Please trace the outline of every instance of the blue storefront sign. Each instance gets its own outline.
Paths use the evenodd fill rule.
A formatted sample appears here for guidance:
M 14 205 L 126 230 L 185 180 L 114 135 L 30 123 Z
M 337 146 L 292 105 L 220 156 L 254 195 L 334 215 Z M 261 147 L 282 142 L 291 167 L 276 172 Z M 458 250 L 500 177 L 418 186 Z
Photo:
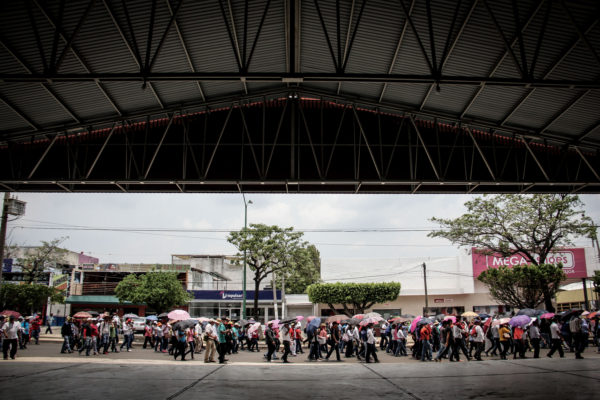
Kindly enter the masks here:
M 8 258 L 3 260 L 2 271 L 3 272 L 8 273 L 12 272 L 13 259 L 12 258 Z
M 243 301 L 243 292 L 240 290 L 194 290 L 190 291 L 193 295 L 195 300 L 224 300 Z M 260 290 L 258 300 L 273 301 L 273 290 Z M 254 300 L 254 290 L 246 290 L 246 300 Z M 277 300 L 281 300 L 281 290 L 276 291 Z

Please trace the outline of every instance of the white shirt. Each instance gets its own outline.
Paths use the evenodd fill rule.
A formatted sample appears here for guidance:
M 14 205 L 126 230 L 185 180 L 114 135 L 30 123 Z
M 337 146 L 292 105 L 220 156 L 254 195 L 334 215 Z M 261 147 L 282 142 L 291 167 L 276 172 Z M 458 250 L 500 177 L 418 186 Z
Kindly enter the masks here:
M 123 326 L 122 330 L 124 335 L 130 335 L 132 332 L 131 326 L 129 324 L 125 323 Z
M 211 323 L 207 324 L 205 328 L 205 332 L 208 336 L 209 338 L 214 339 L 216 338 L 215 328 Z
M 540 337 L 540 331 L 538 327 L 534 325 L 531 325 L 529 329 L 529 337 L 532 339 L 539 339 Z
M 402 328 L 399 328 L 397 331 L 397 336 L 398 340 L 405 339 L 406 337 Z
M 4 324 L 2 328 L 3 333 L 7 339 L 18 339 L 18 333 L 21 329 L 21 325 L 18 321 L 14 321 L 13 323 L 8 322 L 4 323 Z
M 473 339 L 474 342 L 481 343 L 485 341 L 483 330 L 480 325 L 476 325 L 475 329 L 476 333 L 476 335 Z
M 196 324 L 195 327 L 195 335 L 199 336 L 202 335 L 202 329 L 201 324 Z
M 557 323 L 555 322 L 554 322 L 550 325 L 551 339 L 560 339 L 560 330 Z
M 286 328 L 284 325 L 280 331 L 282 341 L 290 341 L 290 337 L 289 328 Z
M 367 330 L 367 343 L 370 344 L 375 344 L 375 339 L 372 327 Z
M 453 335 L 454 339 L 461 339 L 462 337 L 462 332 L 461 328 L 457 325 L 453 325 L 452 330 Z
M 499 328 L 498 326 L 494 326 L 490 329 L 492 329 L 492 337 L 495 339 L 499 339 Z
M 353 329 L 352 334 L 352 338 L 357 341 L 360 341 L 360 339 L 358 327 L 355 326 Z

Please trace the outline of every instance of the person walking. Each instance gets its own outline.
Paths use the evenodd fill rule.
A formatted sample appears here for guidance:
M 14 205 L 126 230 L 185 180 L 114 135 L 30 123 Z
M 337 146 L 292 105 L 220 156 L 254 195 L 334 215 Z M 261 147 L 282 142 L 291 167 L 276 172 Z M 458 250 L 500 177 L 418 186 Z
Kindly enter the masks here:
M 152 349 L 153 345 L 152 339 L 153 333 L 153 329 L 149 321 L 146 321 L 146 325 L 144 327 L 144 338 L 143 349 L 146 349 L 148 344 L 149 344 Z
M 203 344 L 203 340 L 202 338 L 203 334 L 203 330 L 202 325 L 199 323 L 195 325 L 194 330 L 194 353 L 200 353 L 202 350 Z
M 186 361 L 185 358 L 186 350 L 185 352 L 186 346 L 186 342 L 187 338 L 185 329 L 181 325 L 177 325 L 174 329 L 174 336 L 177 342 L 176 347 L 173 351 L 174 360 L 176 360 L 178 355 L 182 356 L 181 357 L 181 361 Z
M 515 350 L 513 355 L 513 359 L 516 359 L 518 354 L 520 358 L 526 358 L 525 355 L 524 331 L 521 326 L 518 326 L 513 328 L 513 339 L 515 346 Z
M 89 356 L 92 341 L 90 324 L 89 319 L 81 326 L 80 332 L 83 343 L 83 344 L 84 345 L 79 348 L 79 354 L 80 356 L 85 349 L 86 352 L 86 356 Z
M 66 353 L 64 352 L 72 353 L 71 347 L 70 345 L 72 336 L 72 332 L 71 321 L 70 317 L 67 317 L 61 328 L 61 335 L 63 338 L 63 344 L 61 349 L 61 353 Z
M 102 353 L 104 354 L 108 354 L 108 351 L 110 343 L 110 331 L 112 324 L 111 319 L 110 321 L 110 316 L 105 316 L 103 320 L 100 325 L 99 332 L 100 330 L 101 340 L 101 344 L 104 348 Z
M 9 320 L 2 325 L 2 333 L 3 339 L 2 343 L 3 355 L 3 359 L 7 361 L 9 354 L 9 347 L 10 349 L 10 358 L 14 360 L 16 356 L 17 352 L 17 347 L 20 335 L 21 335 L 21 325 L 16 319 L 14 315 L 10 315 Z
M 539 321 L 536 319 L 529 328 L 529 338 L 534 350 L 534 354 L 533 358 L 539 358 L 541 335 L 541 334 L 539 326 Z
M 298 353 L 303 354 L 302 343 L 303 340 L 302 335 L 302 330 L 300 322 L 297 322 L 296 326 L 295 327 L 295 335 L 296 353 Z
M 507 359 L 506 355 L 510 344 L 511 335 L 510 330 L 507 325 L 508 324 L 502 324 L 499 329 L 499 339 L 501 346 L 502 346 L 500 355 L 502 360 L 506 360 Z
M 122 332 L 123 330 L 123 342 L 120 347 L 121 352 L 125 346 L 126 347 L 126 351 L 129 352 L 131 351 L 132 338 L 133 328 L 133 324 L 131 320 L 132 319 L 127 319 L 123 325 Z
M 50 313 L 50 315 L 46 317 L 46 322 L 47 324 L 45 334 L 49 334 L 48 333 L 52 334 L 52 327 L 54 320 L 54 318 L 53 313 Z
M 42 321 L 39 315 L 36 315 L 33 319 L 31 323 L 31 330 L 30 328 L 31 334 L 31 338 L 35 340 L 35 344 L 39 346 L 39 338 L 41 330 Z
M 291 330 L 289 324 L 284 324 L 281 330 L 281 340 L 283 343 L 284 348 L 284 352 L 281 358 L 283 363 L 289 363 L 288 358 L 288 356 L 291 352 L 290 348 L 291 342 L 291 337 L 290 332 Z M 338 353 L 338 358 L 339 356 L 339 351 Z
M 227 360 L 225 359 L 225 355 L 227 351 L 226 344 L 227 340 L 226 336 L 228 332 L 228 328 L 224 325 L 229 321 L 226 317 L 222 317 L 218 329 L 218 340 L 219 348 L 218 346 L 219 360 L 219 364 L 225 364 Z
M 365 362 L 370 364 L 370 356 L 372 355 L 375 362 L 379 363 L 376 353 L 376 342 L 373 329 L 373 324 L 369 323 L 367 326 L 366 335 L 366 349 Z
M 420 360 L 423 362 L 432 360 L 431 337 L 431 328 L 428 324 L 424 324 L 419 332 L 420 336 L 421 344 L 421 355 Z
M 211 362 L 215 362 L 215 354 L 216 350 L 215 341 L 217 338 L 215 327 L 216 320 L 211 319 L 205 328 L 205 336 L 206 350 L 204 356 L 204 362 L 207 363 Z
M 465 346 L 463 338 L 464 329 L 462 327 L 460 321 L 452 325 L 452 331 L 453 343 L 452 354 L 449 361 L 453 361 L 453 358 L 455 358 L 455 361 L 459 362 L 460 360 L 459 350 L 462 350 L 463 353 L 469 362 L 471 359 Z
M 585 350 L 585 345 L 583 340 L 582 329 L 582 321 L 580 317 L 575 316 L 570 319 L 569 324 L 569 329 L 571 333 L 573 340 L 573 346 L 575 353 L 575 359 L 583 359 L 584 357 L 580 354 Z
M 478 361 L 482 361 L 481 354 L 483 352 L 485 345 L 485 336 L 483 330 L 481 326 L 481 320 L 475 320 L 474 322 L 475 326 L 474 326 L 473 330 L 475 334 L 473 337 L 473 342 L 475 345 L 475 353 L 474 358 Z
M 498 355 L 497 354 L 497 351 L 501 351 L 499 336 L 499 329 L 498 325 L 497 325 L 490 327 L 491 337 L 490 339 L 492 343 L 491 349 L 490 347 L 487 351 L 485 351 L 487 357 L 490 354 L 494 356 Z
M 31 326 L 29 322 L 30 318 L 30 317 L 24 319 L 20 316 L 19 320 L 21 324 L 21 331 L 22 333 L 20 339 L 20 349 L 27 349 L 27 345 L 29 341 L 30 327 Z
M 548 358 L 551 358 L 555 351 L 558 350 L 560 357 L 564 359 L 564 353 L 562 347 L 562 342 L 563 338 L 561 334 L 561 329 L 558 324 L 558 319 L 556 316 L 550 326 L 550 336 L 552 345 L 550 351 L 547 355 Z
M 336 355 L 336 361 L 341 362 L 339 345 L 340 341 L 340 332 L 337 320 L 332 324 L 330 338 L 330 348 L 326 356 L 326 360 L 328 360 L 335 349 Z
M 273 354 L 275 351 L 275 342 L 274 333 L 272 327 L 273 323 L 269 322 L 266 329 L 264 333 L 265 337 L 265 341 L 267 345 L 268 350 L 266 356 L 266 360 L 267 362 L 271 362 L 271 358 Z
M 442 327 L 440 335 L 441 336 L 440 347 L 437 355 L 435 359 L 436 362 L 441 362 L 443 358 L 447 355 L 451 347 L 452 339 L 452 329 L 450 326 L 451 322 L 450 320 L 446 320 L 442 322 Z

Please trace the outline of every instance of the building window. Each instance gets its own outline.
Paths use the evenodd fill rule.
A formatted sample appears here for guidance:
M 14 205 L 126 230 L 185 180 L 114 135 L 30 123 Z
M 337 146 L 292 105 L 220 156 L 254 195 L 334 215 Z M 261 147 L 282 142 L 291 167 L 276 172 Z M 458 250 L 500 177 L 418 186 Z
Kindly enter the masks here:
M 495 305 L 488 305 L 486 306 L 473 306 L 473 311 L 476 313 L 481 314 L 483 313 L 491 315 L 498 315 L 506 313 L 510 313 L 513 309 L 511 306 Z
M 572 309 L 585 309 L 585 302 L 571 302 L 569 303 L 558 303 L 556 309 L 557 307 L 557 312 L 566 311 Z
M 215 318 L 219 318 L 219 303 L 213 302 L 215 303 L 207 302 L 190 302 L 189 305 L 189 312 L 190 316 L 196 318 L 200 317 Z
M 423 315 L 427 315 L 434 316 L 441 314 L 446 315 L 451 315 L 460 316 L 463 312 L 464 314 L 465 310 L 464 306 L 454 306 L 452 307 L 429 307 L 429 311 L 427 314 L 424 306 L 423 311 Z

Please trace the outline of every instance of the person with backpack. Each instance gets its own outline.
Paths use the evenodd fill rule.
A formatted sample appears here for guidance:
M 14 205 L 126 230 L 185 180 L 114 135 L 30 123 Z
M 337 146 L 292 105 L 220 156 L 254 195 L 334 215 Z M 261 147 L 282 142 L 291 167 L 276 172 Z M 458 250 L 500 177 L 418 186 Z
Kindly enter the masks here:
M 186 333 L 185 329 L 180 324 L 176 324 L 173 330 L 174 334 L 173 336 L 176 342 L 175 346 L 173 350 L 173 356 L 175 361 L 180 354 L 181 357 L 181 361 L 186 361 L 185 356 L 186 352 L 185 352 L 187 340 Z

